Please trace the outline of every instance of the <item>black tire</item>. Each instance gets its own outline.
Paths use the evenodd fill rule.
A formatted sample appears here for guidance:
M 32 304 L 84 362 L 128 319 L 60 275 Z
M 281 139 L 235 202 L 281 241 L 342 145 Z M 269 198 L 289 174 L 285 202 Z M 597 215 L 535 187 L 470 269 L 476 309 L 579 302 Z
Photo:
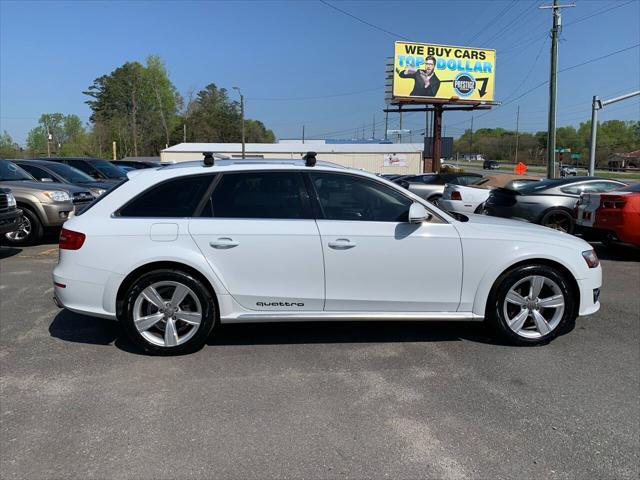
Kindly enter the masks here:
M 216 305 L 214 297 L 210 290 L 202 281 L 191 274 L 177 269 L 159 269 L 144 274 L 134 281 L 126 293 L 123 314 L 120 320 L 128 336 L 136 346 L 153 355 L 179 355 L 193 352 L 203 347 L 209 336 L 216 322 Z M 147 340 L 137 329 L 134 322 L 134 311 L 135 303 L 142 291 L 151 285 L 160 282 L 178 282 L 188 287 L 196 295 L 202 310 L 201 320 L 194 335 L 184 343 L 170 347 L 156 345 Z M 158 323 L 158 328 L 162 328 L 162 321 Z M 184 327 L 189 327 L 185 323 Z
M 514 268 L 502 275 L 495 283 L 488 300 L 486 311 L 486 321 L 503 340 L 512 345 L 529 346 L 544 345 L 558 336 L 572 329 L 575 323 L 577 307 L 575 300 L 575 295 L 572 287 L 565 275 L 557 269 L 544 265 L 525 265 Z M 541 276 L 550 279 L 559 287 L 564 297 L 564 310 L 560 319 L 555 328 L 545 335 L 535 338 L 529 338 L 519 335 L 510 328 L 504 313 L 505 298 L 510 289 L 520 281 L 530 276 Z M 531 318 L 528 322 L 533 323 Z
M 22 220 L 20 226 L 26 225 L 25 226 L 30 229 L 28 235 L 19 239 L 12 239 L 10 235 L 14 232 L 9 232 L 3 235 L 3 244 L 14 246 L 26 246 L 38 244 L 43 237 L 44 231 L 42 224 L 35 212 L 26 207 L 20 206 L 19 208 L 22 210 L 23 214 Z
M 562 209 L 553 209 L 545 212 L 540 221 L 541 225 L 561 231 L 569 234 L 573 234 L 575 227 L 575 222 L 571 213 Z
M 428 198 L 428 201 L 436 206 L 438 206 L 438 203 L 442 197 L 439 193 Z

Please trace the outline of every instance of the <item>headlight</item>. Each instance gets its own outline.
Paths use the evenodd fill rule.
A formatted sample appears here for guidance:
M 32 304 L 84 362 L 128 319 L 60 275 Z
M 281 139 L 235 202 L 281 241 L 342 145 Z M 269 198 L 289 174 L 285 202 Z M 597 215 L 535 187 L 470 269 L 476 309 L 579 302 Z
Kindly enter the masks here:
M 599 264 L 599 260 L 594 250 L 587 250 L 589 251 L 584 251 L 583 250 L 582 255 L 586 262 L 590 269 L 591 268 L 596 268 Z
M 100 196 L 106 192 L 106 189 L 95 187 L 90 187 L 89 189 L 91 192 L 95 197 L 99 197 Z
M 16 202 L 15 198 L 12 193 L 8 193 L 7 195 L 8 207 L 16 207 Z
M 58 202 L 64 202 L 69 201 L 72 199 L 66 191 L 44 191 L 43 194 L 52 200 Z

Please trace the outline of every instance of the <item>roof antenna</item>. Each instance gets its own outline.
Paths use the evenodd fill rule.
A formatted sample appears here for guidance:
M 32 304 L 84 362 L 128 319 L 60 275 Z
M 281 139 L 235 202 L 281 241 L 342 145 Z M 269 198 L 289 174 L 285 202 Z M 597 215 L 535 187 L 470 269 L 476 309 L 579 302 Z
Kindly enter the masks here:
M 310 167 L 312 167 L 316 165 L 316 152 L 309 151 L 302 157 L 305 162 L 305 166 Z
M 209 167 L 213 166 L 214 164 L 214 157 L 212 152 L 203 152 L 204 158 L 204 166 Z

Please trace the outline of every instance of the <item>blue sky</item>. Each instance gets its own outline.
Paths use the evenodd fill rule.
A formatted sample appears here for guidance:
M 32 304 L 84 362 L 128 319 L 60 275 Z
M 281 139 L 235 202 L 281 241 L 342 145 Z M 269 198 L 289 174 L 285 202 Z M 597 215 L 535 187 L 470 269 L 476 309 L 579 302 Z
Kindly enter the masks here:
M 97 76 L 107 74 L 126 61 L 143 61 L 148 54 L 160 54 L 176 87 L 184 95 L 212 83 L 228 89 L 239 85 L 247 99 L 246 116 L 261 120 L 281 138 L 299 137 L 303 123 L 308 138 L 334 132 L 330 137 L 349 138 L 366 124 L 366 135 L 370 137 L 375 114 L 377 137 L 383 133 L 384 58 L 392 55 L 395 36 L 356 20 L 318 1 L 111 1 L 37 2 L 0 0 L 0 127 L 22 144 L 42 112 L 75 113 L 87 122 L 90 112 L 82 93 Z M 519 99 L 515 98 L 548 79 L 550 11 L 536 8 L 546 2 L 517 0 L 433 1 L 327 1 L 371 24 L 415 41 L 497 49 L 496 100 L 512 102 L 487 114 L 475 114 L 474 128 L 491 127 L 515 128 L 516 107 L 520 106 L 520 130 L 533 131 L 546 129 L 548 87 L 544 85 Z M 564 10 L 562 39 L 559 45 L 559 70 L 602 56 L 606 58 L 558 75 L 558 126 L 589 120 L 591 98 L 595 93 L 606 99 L 640 88 L 640 48 L 635 48 L 613 56 L 608 54 L 640 43 L 640 1 L 575 1 L 578 7 Z M 604 108 L 599 119 L 640 119 L 639 97 Z M 449 112 L 444 117 L 445 134 L 457 136 L 470 126 L 470 113 Z M 405 128 L 424 128 L 423 112 L 405 116 Z M 390 115 L 390 129 L 398 124 L 398 115 Z

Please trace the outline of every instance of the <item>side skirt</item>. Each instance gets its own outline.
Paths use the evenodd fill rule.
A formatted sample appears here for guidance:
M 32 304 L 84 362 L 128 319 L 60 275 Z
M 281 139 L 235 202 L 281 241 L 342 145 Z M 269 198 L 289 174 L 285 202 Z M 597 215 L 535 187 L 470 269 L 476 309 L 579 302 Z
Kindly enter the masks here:
M 316 321 L 483 321 L 485 317 L 468 312 L 436 312 L 430 313 L 420 312 L 310 312 L 271 312 L 243 313 L 236 316 L 221 317 L 221 323 L 248 323 L 271 322 L 293 322 Z

